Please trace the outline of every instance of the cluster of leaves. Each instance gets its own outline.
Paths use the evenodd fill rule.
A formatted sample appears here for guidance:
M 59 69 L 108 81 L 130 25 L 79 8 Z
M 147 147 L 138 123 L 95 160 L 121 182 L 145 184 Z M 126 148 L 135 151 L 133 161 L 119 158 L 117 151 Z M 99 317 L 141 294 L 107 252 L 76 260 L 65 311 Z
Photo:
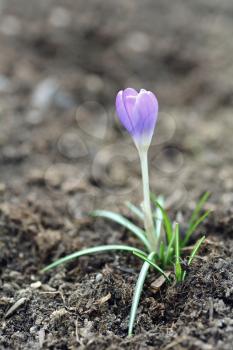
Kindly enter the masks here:
M 167 272 L 173 268 L 175 278 L 177 282 L 184 281 L 187 269 L 183 268 L 182 261 L 184 250 L 189 244 L 191 236 L 197 228 L 205 219 L 211 211 L 207 211 L 201 214 L 203 207 L 209 196 L 207 191 L 200 199 L 197 204 L 188 223 L 186 230 L 182 238 L 180 231 L 180 227 L 178 223 L 172 221 L 164 207 L 164 201 L 163 197 L 156 198 L 152 193 L 151 200 L 155 207 L 153 216 L 155 225 L 154 233 L 158 243 L 158 247 L 157 252 L 153 251 L 147 238 L 146 233 L 143 229 L 121 215 L 110 211 L 102 210 L 96 210 L 90 214 L 95 217 L 101 217 L 109 219 L 119 224 L 124 227 L 136 236 L 141 242 L 144 247 L 143 250 L 130 246 L 124 245 L 108 245 L 98 246 L 81 250 L 57 260 L 43 269 L 43 272 L 47 271 L 60 265 L 83 256 L 102 252 L 113 251 L 123 251 L 130 252 L 143 261 L 143 264 L 138 277 L 134 292 L 130 315 L 128 334 L 132 336 L 138 305 L 146 277 L 151 266 L 158 272 L 170 283 L 171 280 Z M 199 249 L 205 238 L 203 235 L 191 248 L 191 252 L 187 261 L 187 265 L 190 266 Z M 142 210 L 128 201 L 126 204 L 129 209 L 139 220 L 144 221 L 144 214 Z

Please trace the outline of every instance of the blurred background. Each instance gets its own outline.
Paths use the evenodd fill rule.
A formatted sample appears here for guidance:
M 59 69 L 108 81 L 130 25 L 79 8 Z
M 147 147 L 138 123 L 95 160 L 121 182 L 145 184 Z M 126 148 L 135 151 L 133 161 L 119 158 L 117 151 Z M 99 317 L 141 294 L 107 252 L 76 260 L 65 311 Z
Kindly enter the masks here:
M 191 209 L 194 200 L 206 189 L 213 193 L 212 202 L 227 208 L 233 203 L 232 135 L 233 129 L 232 109 L 233 105 L 233 2 L 229 0 L 172 0 L 117 0 L 65 0 L 0 0 L 0 192 L 3 200 L 18 203 L 22 201 L 48 203 L 66 207 L 70 216 L 80 219 L 85 211 L 98 207 L 118 206 L 126 198 L 136 201 L 140 200 L 140 171 L 136 151 L 130 138 L 119 124 L 114 112 L 115 96 L 118 90 L 130 86 L 137 89 L 144 88 L 157 94 L 160 106 L 159 121 L 150 151 L 151 188 L 157 193 L 165 193 L 168 206 L 178 208 L 186 203 Z

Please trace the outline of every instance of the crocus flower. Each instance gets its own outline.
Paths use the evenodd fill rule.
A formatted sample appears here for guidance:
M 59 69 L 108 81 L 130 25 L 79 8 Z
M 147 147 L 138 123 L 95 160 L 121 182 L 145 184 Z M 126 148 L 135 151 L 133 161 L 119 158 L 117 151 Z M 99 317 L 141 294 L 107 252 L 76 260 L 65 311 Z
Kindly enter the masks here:
M 158 102 L 156 96 L 152 92 L 141 89 L 139 93 L 132 88 L 127 88 L 118 92 L 116 99 L 116 109 L 118 116 L 120 120 L 123 125 L 131 135 L 136 145 L 139 150 L 148 149 L 151 142 L 157 119 L 158 113 Z

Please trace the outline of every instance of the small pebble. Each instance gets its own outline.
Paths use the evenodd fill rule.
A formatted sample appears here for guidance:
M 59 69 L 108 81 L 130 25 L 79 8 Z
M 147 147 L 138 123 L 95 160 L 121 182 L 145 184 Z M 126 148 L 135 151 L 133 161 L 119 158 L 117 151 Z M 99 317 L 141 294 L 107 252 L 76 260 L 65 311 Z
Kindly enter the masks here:
M 131 34 L 130 32 L 126 38 L 126 42 L 125 43 L 128 48 L 133 51 L 138 53 L 142 53 L 149 50 L 150 48 L 150 40 L 149 36 L 145 33 L 141 32 L 132 32 Z
M 96 276 L 96 281 L 98 282 L 102 280 L 103 276 L 101 273 L 98 273 Z
M 49 20 L 50 24 L 54 26 L 55 27 L 68 27 L 71 22 L 71 15 L 69 11 L 62 7 L 57 7 L 52 10 Z
M 6 35 L 13 36 L 17 35 L 20 33 L 21 29 L 21 24 L 19 20 L 14 16 L 10 16 L 10 15 L 8 16 L 4 16 L 2 20 L 1 19 L 0 30 L 1 32 Z
M 90 92 L 97 93 L 102 90 L 103 90 L 104 86 L 103 80 L 97 75 L 91 74 L 89 75 L 87 75 L 85 79 L 85 85 L 86 87 Z
M 45 109 L 51 105 L 55 95 L 58 89 L 58 84 L 56 80 L 52 78 L 48 78 L 39 82 L 37 86 L 35 88 L 31 98 L 31 102 L 33 107 L 40 109 Z
M 38 282 L 31 283 L 30 287 L 33 289 L 37 289 L 41 287 L 42 284 L 41 281 L 36 281 Z
M 29 330 L 30 334 L 35 334 L 37 330 L 37 327 L 36 326 L 32 326 Z

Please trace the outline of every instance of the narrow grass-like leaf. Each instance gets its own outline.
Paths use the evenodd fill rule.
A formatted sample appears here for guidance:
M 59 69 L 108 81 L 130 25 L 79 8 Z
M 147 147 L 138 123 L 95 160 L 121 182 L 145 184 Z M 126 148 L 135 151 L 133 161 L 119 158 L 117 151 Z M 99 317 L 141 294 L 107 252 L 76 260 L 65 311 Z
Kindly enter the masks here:
M 147 262 L 155 269 L 160 273 L 169 281 L 170 281 L 168 277 L 164 271 L 159 266 L 149 259 L 147 258 L 145 254 L 142 254 L 137 251 L 134 251 L 133 254 L 135 255 L 145 262 Z
M 205 192 L 201 197 L 199 201 L 198 201 L 194 210 L 190 219 L 189 223 L 189 227 L 193 225 L 193 224 L 197 219 L 204 205 L 208 199 L 210 195 L 210 193 L 209 192 Z
M 156 205 L 158 206 L 162 213 L 163 217 L 163 223 L 167 239 L 168 245 L 172 237 L 172 231 L 173 233 L 172 225 L 171 221 L 165 209 L 161 206 L 159 202 L 156 201 L 155 204 Z
M 143 256 L 145 255 L 146 257 L 146 253 L 134 247 L 123 245 L 105 245 L 101 246 L 93 247 L 81 250 L 61 258 L 55 261 L 49 265 L 44 268 L 43 268 L 41 272 L 45 272 L 56 267 L 60 265 L 81 257 L 87 255 L 99 253 L 102 253 L 110 251 L 126 251 L 134 254 L 135 251 Z
M 202 236 L 196 243 L 193 248 L 190 256 L 188 260 L 188 265 L 190 266 L 193 260 L 197 254 L 197 253 L 205 239 L 205 236 Z M 183 282 L 184 280 L 186 275 L 186 271 L 184 271 L 182 278 Z
M 155 219 L 155 230 L 156 236 L 158 240 L 161 238 L 161 233 L 163 217 L 163 214 L 160 208 L 157 206 L 155 210 L 154 221 Z M 158 202 L 162 208 L 163 206 L 164 208 L 164 198 L 161 196 L 159 196 L 158 198 Z
M 128 336 L 132 336 L 133 332 L 133 329 L 136 317 L 138 306 L 143 288 L 146 277 L 149 271 L 150 264 L 146 261 L 143 264 L 138 277 L 134 291 L 133 300 L 131 306 L 130 316 L 129 320 L 128 331 Z M 150 260 L 154 258 L 155 253 L 153 252 L 148 255 L 148 259 Z
M 160 242 L 159 251 L 159 259 L 161 263 L 162 267 L 164 265 L 165 255 L 165 245 L 163 241 Z
M 175 234 L 173 231 L 172 238 L 169 243 L 167 247 L 167 248 L 164 260 L 164 264 L 165 266 L 170 263 L 170 262 L 172 259 L 172 257 L 174 253 L 174 244 L 175 238 Z
M 131 203 L 132 202 L 127 201 L 125 204 L 131 211 L 133 214 L 143 221 L 144 221 L 144 214 L 138 207 Z
M 155 204 L 157 200 L 157 196 L 154 194 L 156 193 L 150 192 L 150 200 L 151 200 L 153 204 Z
M 182 269 L 180 261 L 180 240 L 179 225 L 177 222 L 175 225 L 175 272 L 177 282 L 182 280 Z
M 194 246 L 188 261 L 188 265 L 192 265 L 191 264 L 194 258 L 197 254 L 197 253 L 200 248 L 200 247 L 204 241 L 205 240 L 205 236 L 202 236 L 196 243 Z
M 207 217 L 211 212 L 211 210 L 210 210 L 206 212 L 203 215 L 195 221 L 193 223 L 188 229 L 185 234 L 185 237 L 181 245 L 182 247 L 186 246 L 192 234 L 196 229 Z
M 151 248 L 149 242 L 146 237 L 145 233 L 142 229 L 135 225 L 130 221 L 121 215 L 110 211 L 102 210 L 98 210 L 91 212 L 91 215 L 95 217 L 103 217 L 111 220 L 121 225 L 129 230 L 137 236 L 146 247 L 148 251 L 151 251 Z

